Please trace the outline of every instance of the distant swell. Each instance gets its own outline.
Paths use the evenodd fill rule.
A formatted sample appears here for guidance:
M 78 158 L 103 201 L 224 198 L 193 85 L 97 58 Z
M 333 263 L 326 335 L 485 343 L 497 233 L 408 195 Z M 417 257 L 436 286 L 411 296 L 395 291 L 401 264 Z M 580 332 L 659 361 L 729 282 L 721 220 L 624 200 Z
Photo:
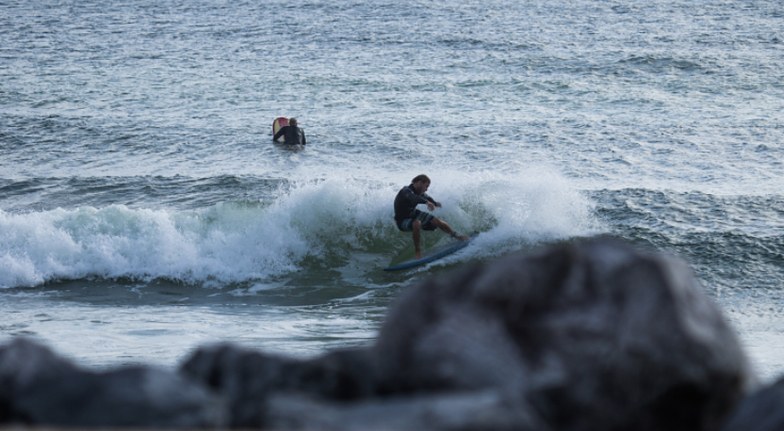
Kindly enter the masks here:
M 696 270 L 704 281 L 709 292 L 716 294 L 741 294 L 752 289 L 781 289 L 780 273 L 784 259 L 784 220 L 776 214 L 784 214 L 784 201 L 774 196 L 734 195 L 716 195 L 694 192 L 655 191 L 643 189 L 623 189 L 615 191 L 606 190 L 595 193 L 600 216 L 611 226 L 614 234 L 640 247 L 653 251 L 664 251 L 683 258 Z

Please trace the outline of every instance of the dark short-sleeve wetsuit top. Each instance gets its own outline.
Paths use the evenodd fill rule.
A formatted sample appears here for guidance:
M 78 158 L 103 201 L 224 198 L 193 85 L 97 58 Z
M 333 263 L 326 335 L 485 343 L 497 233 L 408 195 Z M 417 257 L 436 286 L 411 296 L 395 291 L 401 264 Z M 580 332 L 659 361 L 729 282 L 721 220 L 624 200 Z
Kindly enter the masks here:
M 418 195 L 414 189 L 413 184 L 402 188 L 397 195 L 394 202 L 395 220 L 398 225 L 404 220 L 408 218 L 414 218 L 416 214 L 416 206 L 419 204 L 423 204 L 429 201 L 435 204 L 435 200 L 425 193 Z

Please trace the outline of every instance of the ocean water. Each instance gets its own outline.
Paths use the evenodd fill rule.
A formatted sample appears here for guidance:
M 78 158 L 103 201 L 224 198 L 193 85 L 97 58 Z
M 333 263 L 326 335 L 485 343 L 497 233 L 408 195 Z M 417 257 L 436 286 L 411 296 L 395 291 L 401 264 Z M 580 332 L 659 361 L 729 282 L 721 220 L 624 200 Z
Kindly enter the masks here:
M 411 283 L 475 262 L 596 235 L 614 236 L 645 250 L 673 254 L 687 261 L 737 331 L 761 379 L 774 379 L 784 373 L 784 166 L 784 5 L 780 1 L 590 0 L 543 2 L 448 0 L 147 1 L 4 0 L 0 8 L 0 343 L 19 336 L 34 337 L 82 366 L 104 368 L 135 363 L 175 367 L 199 346 L 222 341 L 285 356 L 310 357 L 334 348 L 371 345 L 390 303 Z M 463 233 L 480 232 L 477 240 L 460 252 L 421 268 L 391 273 L 381 271 L 412 240 L 392 225 L 392 202 L 398 189 L 422 172 L 433 180 L 429 192 L 444 205 L 435 213 Z M 298 117 L 310 144 L 298 153 L 271 143 L 271 124 L 277 116 Z M 435 244 L 446 235 L 428 232 L 424 243 Z

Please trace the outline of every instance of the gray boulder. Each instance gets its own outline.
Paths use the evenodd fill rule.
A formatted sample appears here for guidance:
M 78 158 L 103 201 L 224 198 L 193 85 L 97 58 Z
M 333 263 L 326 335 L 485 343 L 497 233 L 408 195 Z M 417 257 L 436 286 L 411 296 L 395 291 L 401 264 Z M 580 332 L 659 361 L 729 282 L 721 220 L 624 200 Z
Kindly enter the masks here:
M 779 431 L 784 430 L 784 379 L 780 379 L 775 383 L 756 392 L 745 399 L 733 414 L 722 429 L 722 431 Z
M 272 395 L 267 402 L 268 412 L 265 421 L 265 429 L 366 431 L 427 430 L 491 430 L 546 431 L 551 430 L 535 413 L 497 391 L 488 390 L 450 393 L 418 394 L 406 396 L 374 398 L 348 403 L 315 399 L 300 395 Z
M 225 344 L 199 348 L 181 367 L 181 372 L 195 381 L 200 381 L 225 396 L 230 406 L 231 428 L 270 428 L 270 408 L 267 402 L 272 395 L 293 393 L 304 394 L 310 397 L 337 402 L 357 400 L 370 397 L 373 393 L 372 364 L 367 355 L 367 349 L 337 350 L 311 360 L 296 360 L 244 349 Z
M 386 394 L 467 391 L 495 388 L 531 407 L 554 429 L 717 430 L 729 410 L 738 402 L 752 376 L 738 340 L 717 309 L 703 293 L 691 270 L 682 262 L 667 256 L 645 254 L 612 240 L 597 239 L 580 245 L 554 247 L 535 254 L 510 256 L 486 266 L 478 266 L 446 278 L 426 280 L 406 291 L 392 308 L 373 348 L 380 392 Z
M 391 308 L 374 347 L 333 353 L 309 360 L 291 360 L 224 346 L 202 349 L 183 365 L 182 372 L 226 395 L 232 408 L 231 426 L 273 429 L 357 429 L 460 430 L 483 429 L 551 430 L 717 430 L 753 378 L 736 337 L 683 262 L 666 256 L 645 254 L 612 240 L 598 239 L 578 245 L 557 246 L 534 254 L 509 256 L 487 265 L 477 265 L 443 277 L 424 280 L 407 289 Z
M 0 348 L 0 423 L 36 425 L 53 425 L 69 427 L 217 427 L 226 425 L 227 416 L 224 403 L 204 387 L 173 372 L 147 367 L 129 367 L 100 373 L 83 370 L 56 356 L 47 348 L 29 340 L 19 338 Z

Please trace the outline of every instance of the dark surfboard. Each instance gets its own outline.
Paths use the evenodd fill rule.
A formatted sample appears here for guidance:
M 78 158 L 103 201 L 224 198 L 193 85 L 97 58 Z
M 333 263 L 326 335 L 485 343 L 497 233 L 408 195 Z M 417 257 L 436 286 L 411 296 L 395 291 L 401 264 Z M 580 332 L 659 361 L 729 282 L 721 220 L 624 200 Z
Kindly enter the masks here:
M 410 257 L 413 250 L 413 246 L 399 255 L 389 263 L 391 264 L 383 271 L 393 271 L 411 268 L 418 266 L 437 260 L 455 252 L 469 245 L 476 236 L 476 234 L 471 236 L 465 241 L 455 240 L 429 250 L 423 253 L 423 257 L 418 259 Z

